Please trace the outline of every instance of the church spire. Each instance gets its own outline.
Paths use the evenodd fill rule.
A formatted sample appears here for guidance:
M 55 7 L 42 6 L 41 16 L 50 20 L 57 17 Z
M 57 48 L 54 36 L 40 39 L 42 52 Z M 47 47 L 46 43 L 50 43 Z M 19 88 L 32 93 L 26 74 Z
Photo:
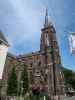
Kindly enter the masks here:
M 48 26 L 48 9 L 46 8 L 45 20 L 45 24 L 44 25 L 45 27 Z

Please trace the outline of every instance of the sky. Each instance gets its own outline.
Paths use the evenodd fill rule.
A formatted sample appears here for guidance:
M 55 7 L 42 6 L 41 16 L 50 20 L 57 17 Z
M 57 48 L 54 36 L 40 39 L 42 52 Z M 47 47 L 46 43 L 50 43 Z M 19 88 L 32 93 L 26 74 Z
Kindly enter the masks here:
M 63 66 L 71 69 L 75 70 L 75 54 L 72 54 L 71 56 L 69 49 L 69 43 L 68 39 L 70 31 L 71 32 L 75 32 L 75 1 L 73 0 L 0 0 L 0 30 L 3 32 L 7 39 L 10 45 L 9 49 L 9 53 L 10 52 L 15 55 L 24 54 L 37 51 L 40 49 L 40 44 L 41 28 L 43 27 L 45 16 L 45 11 L 47 7 L 49 15 L 50 20 L 53 24 L 56 30 L 56 34 L 59 47 L 61 59 L 61 62 Z

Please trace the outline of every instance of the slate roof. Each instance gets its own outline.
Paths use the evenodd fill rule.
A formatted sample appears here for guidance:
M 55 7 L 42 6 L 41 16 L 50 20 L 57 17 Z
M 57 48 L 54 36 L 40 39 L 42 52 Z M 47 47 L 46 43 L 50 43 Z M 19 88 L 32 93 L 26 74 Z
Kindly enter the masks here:
M 8 52 L 7 55 L 7 57 L 12 57 L 10 58 L 16 59 L 16 56 Z
M 9 46 L 9 44 L 2 32 L 0 30 L 0 41 L 4 43 L 5 45 Z

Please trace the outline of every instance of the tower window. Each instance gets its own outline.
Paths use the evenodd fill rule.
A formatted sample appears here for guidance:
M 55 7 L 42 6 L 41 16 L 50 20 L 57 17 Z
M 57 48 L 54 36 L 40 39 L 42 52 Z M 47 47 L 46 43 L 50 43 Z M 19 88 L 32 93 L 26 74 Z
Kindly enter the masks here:
M 48 33 L 46 33 L 45 36 L 46 46 L 49 46 L 49 42 Z

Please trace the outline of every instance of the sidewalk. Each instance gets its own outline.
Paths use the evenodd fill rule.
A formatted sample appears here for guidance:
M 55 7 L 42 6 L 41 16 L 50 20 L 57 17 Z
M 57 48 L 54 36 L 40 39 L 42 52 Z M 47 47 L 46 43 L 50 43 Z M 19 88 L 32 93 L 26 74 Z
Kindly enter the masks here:
M 75 96 L 71 96 L 73 97 L 61 97 L 61 99 L 59 100 L 75 100 Z

